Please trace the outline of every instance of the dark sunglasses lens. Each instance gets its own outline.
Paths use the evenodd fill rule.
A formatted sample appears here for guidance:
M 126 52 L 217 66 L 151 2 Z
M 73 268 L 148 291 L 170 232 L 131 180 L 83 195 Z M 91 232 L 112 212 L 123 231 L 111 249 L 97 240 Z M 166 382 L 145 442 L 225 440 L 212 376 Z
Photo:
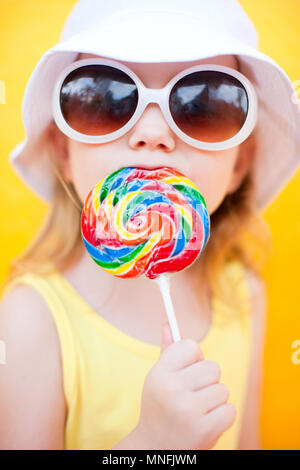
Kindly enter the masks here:
M 246 119 L 248 110 L 248 99 L 246 90 L 240 81 L 234 77 L 223 72 L 215 71 L 199 71 L 190 74 L 184 77 L 177 82 L 172 89 L 170 94 L 169 101 L 170 111 L 175 122 L 180 129 L 186 134 L 192 138 L 205 142 L 221 142 L 234 136 L 242 127 Z
M 134 81 L 125 72 L 110 66 L 93 64 L 80 67 L 71 72 L 65 79 L 62 85 L 60 93 L 60 107 L 64 118 L 71 128 L 83 134 L 97 136 L 109 134 L 123 127 L 132 117 L 136 109 L 138 101 L 138 92 Z

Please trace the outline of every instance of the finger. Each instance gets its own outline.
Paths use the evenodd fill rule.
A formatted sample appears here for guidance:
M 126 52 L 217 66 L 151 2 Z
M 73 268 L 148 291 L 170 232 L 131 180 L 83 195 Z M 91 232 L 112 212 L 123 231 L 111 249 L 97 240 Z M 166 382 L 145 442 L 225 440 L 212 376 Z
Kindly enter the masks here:
M 211 442 L 210 441 L 209 448 L 212 449 L 213 449 L 215 445 L 216 445 L 218 441 L 220 436 L 218 436 L 218 437 Z
M 183 339 L 173 343 L 166 348 L 162 353 L 160 359 L 161 363 L 165 365 L 167 371 L 177 371 L 182 369 L 204 358 L 203 354 L 200 348 L 197 343 L 193 340 L 189 339 Z
M 236 409 L 234 405 L 227 403 L 214 409 L 208 413 L 202 416 L 199 422 L 199 426 L 203 427 L 206 431 L 206 436 L 208 440 L 217 441 L 224 432 L 231 427 L 235 420 L 236 416 Z
M 221 370 L 217 363 L 212 361 L 202 360 L 195 363 L 179 371 L 178 370 L 178 375 L 181 379 L 187 386 L 190 391 L 195 391 L 215 383 L 219 382 L 221 374 Z
M 162 334 L 162 348 L 161 352 L 174 342 L 173 339 L 171 330 L 170 326 L 168 322 L 167 322 L 163 325 Z
M 192 399 L 195 400 L 195 405 L 201 414 L 205 414 L 224 403 L 226 403 L 229 397 L 229 391 L 227 387 L 223 384 L 213 384 L 196 391 L 191 394 Z

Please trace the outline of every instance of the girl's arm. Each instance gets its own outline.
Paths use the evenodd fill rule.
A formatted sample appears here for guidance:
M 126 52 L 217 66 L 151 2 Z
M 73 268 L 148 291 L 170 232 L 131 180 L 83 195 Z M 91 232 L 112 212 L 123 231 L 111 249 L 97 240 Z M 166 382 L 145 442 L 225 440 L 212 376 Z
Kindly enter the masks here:
M 25 285 L 16 286 L 4 296 L 0 305 L 0 339 L 4 341 L 6 353 L 6 363 L 0 365 L 0 449 L 64 449 L 64 425 L 66 410 L 64 399 L 59 339 L 54 322 L 45 302 L 35 290 Z
M 267 297 L 264 281 L 248 270 L 247 277 L 252 295 L 252 338 L 253 338 L 248 385 L 245 403 L 242 426 L 239 441 L 239 445 L 238 449 L 243 450 L 250 449 L 261 450 L 260 427 L 260 418 L 262 394 L 263 376 L 264 348 L 266 325 Z

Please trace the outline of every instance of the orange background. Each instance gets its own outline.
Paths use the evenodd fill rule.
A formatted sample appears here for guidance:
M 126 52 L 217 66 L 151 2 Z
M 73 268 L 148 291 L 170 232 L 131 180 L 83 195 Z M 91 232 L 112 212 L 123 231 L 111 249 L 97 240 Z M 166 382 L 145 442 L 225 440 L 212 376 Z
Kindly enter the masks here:
M 0 78 L 6 85 L 6 104 L 0 104 L 0 153 L 0 173 L 1 177 L 0 194 L 1 228 L 0 235 L 1 250 L 0 283 L 4 280 L 10 260 L 26 246 L 38 228 L 45 214 L 46 207 L 17 177 L 8 163 L 8 156 L 13 147 L 25 137 L 21 114 L 22 99 L 26 84 L 36 64 L 44 52 L 56 43 L 66 17 L 76 1 L 69 0 L 2 0 L 0 22 Z M 274 242 L 272 254 L 264 270 L 268 294 L 268 313 L 265 358 L 265 369 L 261 426 L 263 449 L 300 449 L 300 364 L 292 363 L 292 342 L 300 339 L 300 299 L 299 276 L 300 255 L 299 244 L 300 229 L 299 204 L 300 172 L 298 171 L 288 185 L 276 200 L 263 214 L 271 229 Z M 285 70 L 293 82 L 300 79 L 300 0 L 241 0 L 240 2 L 257 28 L 260 39 L 260 50 L 269 55 Z

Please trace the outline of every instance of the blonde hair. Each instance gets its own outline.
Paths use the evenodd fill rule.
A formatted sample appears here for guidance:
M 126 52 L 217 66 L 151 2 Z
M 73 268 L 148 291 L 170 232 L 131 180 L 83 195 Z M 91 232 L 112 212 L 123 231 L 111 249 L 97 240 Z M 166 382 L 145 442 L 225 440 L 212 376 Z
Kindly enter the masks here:
M 227 195 L 217 209 L 211 216 L 211 233 L 209 241 L 199 260 L 192 265 L 190 269 L 197 270 L 201 267 L 204 277 L 213 293 L 223 300 L 231 308 L 237 309 L 234 297 L 224 290 L 219 275 L 224 264 L 231 260 L 240 260 L 246 268 L 255 272 L 258 276 L 262 276 L 262 269 L 271 246 L 272 238 L 270 230 L 263 218 L 254 208 L 254 195 L 253 166 L 249 171 L 236 191 Z M 56 174 L 55 184 L 53 190 L 53 200 L 45 219 L 38 232 L 26 249 L 17 257 L 11 261 L 5 284 L 23 273 L 32 272 L 44 275 L 52 271 L 54 267 L 62 271 L 66 269 L 78 260 L 81 256 L 83 245 L 81 234 L 81 217 L 82 203 L 72 183 L 65 181 L 56 162 L 58 161 L 54 144 L 50 131 L 48 135 L 49 147 L 49 156 Z M 257 141 L 255 129 L 250 136 L 240 145 L 240 152 L 250 152 L 253 160 Z M 49 126 L 49 131 L 53 128 L 53 120 Z

